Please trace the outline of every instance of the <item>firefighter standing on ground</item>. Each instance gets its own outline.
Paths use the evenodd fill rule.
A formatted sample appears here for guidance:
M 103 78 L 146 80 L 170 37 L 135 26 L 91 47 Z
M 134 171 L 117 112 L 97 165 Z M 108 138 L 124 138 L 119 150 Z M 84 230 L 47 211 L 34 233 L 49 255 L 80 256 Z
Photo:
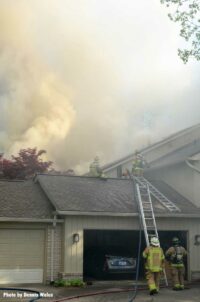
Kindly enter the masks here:
M 180 246 L 180 242 L 178 238 L 176 237 L 175 236 L 172 240 L 172 242 L 173 246 L 169 248 L 166 252 L 166 259 L 169 261 L 170 265 L 171 272 L 173 285 L 173 290 L 183 290 L 184 288 L 184 277 L 185 273 L 184 258 L 186 257 L 187 253 L 184 247 Z
M 165 259 L 163 251 L 161 247 L 160 246 L 159 241 L 157 237 L 152 237 L 150 241 L 150 246 L 146 248 L 143 252 L 143 257 L 145 260 L 146 277 L 148 284 L 149 290 L 151 295 L 157 294 L 159 291 L 160 275 L 164 268 L 164 259 Z

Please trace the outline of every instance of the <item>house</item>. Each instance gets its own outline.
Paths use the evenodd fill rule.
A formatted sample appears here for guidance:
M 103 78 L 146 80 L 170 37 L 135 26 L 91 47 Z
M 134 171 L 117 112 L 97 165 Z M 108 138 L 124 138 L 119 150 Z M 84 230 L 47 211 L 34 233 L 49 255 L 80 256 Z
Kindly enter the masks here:
M 62 276 L 66 278 L 103 279 L 113 278 L 112 274 L 105 276 L 103 268 L 106 254 L 137 257 L 139 233 L 140 228 L 137 205 L 134 196 L 134 189 L 131 179 L 105 179 L 89 177 L 57 175 L 37 175 L 35 180 L 14 182 L 0 181 L 1 194 L 0 239 L 0 283 L 45 283 Z M 173 236 L 179 236 L 189 252 L 187 271 L 189 280 L 200 274 L 199 254 L 200 244 L 200 209 L 182 196 L 169 186 L 161 182 L 157 183 L 168 198 L 173 200 L 181 211 L 176 213 L 172 213 L 156 200 L 153 200 L 154 209 L 161 242 L 165 250 L 169 245 Z M 142 248 L 146 245 L 143 239 Z
M 37 181 L 55 208 L 55 213 L 64 219 L 64 223 L 63 228 L 64 232 L 63 241 L 64 246 L 63 261 L 63 277 L 73 277 L 103 279 L 104 277 L 103 267 L 105 260 L 105 255 L 109 254 L 137 257 L 139 232 L 140 226 L 137 205 L 134 195 L 134 189 L 132 181 L 128 179 L 89 177 L 52 175 L 37 175 Z M 160 188 L 167 198 L 173 201 L 179 208 L 180 212 L 171 212 L 158 201 L 154 198 L 153 203 L 159 233 L 162 246 L 165 250 L 171 243 L 172 236 L 179 236 L 182 242 L 189 251 L 188 264 L 188 279 L 192 279 L 200 273 L 200 263 L 199 259 L 200 245 L 200 209 L 168 185 L 162 181 L 158 181 L 153 184 Z M 142 249 L 146 246 L 143 238 Z
M 133 257 L 137 257 L 140 226 L 139 215 L 132 180 L 118 177 L 123 169 L 130 168 L 133 154 L 103 167 L 104 172 L 108 178 L 81 176 L 38 174 L 33 180 L 21 181 L 0 181 L 0 283 L 45 283 L 53 280 L 59 276 L 67 278 L 102 279 L 115 277 L 111 274 L 106 274 L 104 270 L 105 256 L 110 255 Z M 200 137 L 200 124 L 175 134 L 147 148 L 140 150 L 148 162 L 148 167 L 145 171 L 145 177 L 181 210 L 177 212 L 172 212 L 155 198 L 152 199 L 161 244 L 165 250 L 170 244 L 172 236 L 179 236 L 182 243 L 189 252 L 187 263 L 187 276 L 188 280 L 200 278 L 200 263 L 199 259 L 200 251 L 200 210 L 198 196 Z M 142 242 L 142 248 L 146 247 L 143 237 Z M 117 278 L 123 278 L 122 274 Z

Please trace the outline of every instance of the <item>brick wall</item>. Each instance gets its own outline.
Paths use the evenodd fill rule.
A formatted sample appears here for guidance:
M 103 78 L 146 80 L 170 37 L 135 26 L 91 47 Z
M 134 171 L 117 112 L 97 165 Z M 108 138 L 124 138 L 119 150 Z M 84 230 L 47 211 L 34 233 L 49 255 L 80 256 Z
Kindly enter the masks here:
M 53 257 L 53 280 L 58 279 L 59 275 L 59 273 L 63 271 L 62 254 L 62 225 L 58 224 L 54 229 L 54 238 Z M 46 274 L 46 281 L 48 284 L 51 280 L 51 266 L 52 256 L 51 252 L 52 240 L 52 225 L 49 225 L 47 229 L 47 253 L 46 257 L 47 261 L 46 265 L 47 269 Z

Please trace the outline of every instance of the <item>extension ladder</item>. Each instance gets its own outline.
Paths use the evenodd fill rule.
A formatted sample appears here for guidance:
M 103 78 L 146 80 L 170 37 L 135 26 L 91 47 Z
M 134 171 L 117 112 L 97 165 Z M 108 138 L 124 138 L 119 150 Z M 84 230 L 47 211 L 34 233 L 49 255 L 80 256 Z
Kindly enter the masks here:
M 146 244 L 148 247 L 150 244 L 150 239 L 155 236 L 159 239 L 158 235 L 155 217 L 150 192 L 149 185 L 146 181 L 146 184 L 143 180 L 142 183 L 137 180 L 139 178 L 135 178 L 136 182 L 136 191 L 137 199 L 141 216 L 144 232 Z M 168 287 L 168 283 L 165 270 L 163 270 L 163 278 L 166 285 Z
M 155 187 L 147 180 L 143 177 L 136 177 L 134 176 L 135 181 L 139 184 L 140 187 L 146 187 L 144 186 L 148 185 L 150 193 L 164 206 L 171 212 L 180 212 L 181 210 L 171 201 Z

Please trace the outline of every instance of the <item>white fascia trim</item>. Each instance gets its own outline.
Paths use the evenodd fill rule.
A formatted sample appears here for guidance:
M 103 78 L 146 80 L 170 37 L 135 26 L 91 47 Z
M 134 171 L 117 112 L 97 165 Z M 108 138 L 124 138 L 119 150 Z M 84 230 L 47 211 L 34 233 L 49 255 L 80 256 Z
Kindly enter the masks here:
M 103 212 L 89 212 L 71 211 L 57 211 L 57 214 L 61 215 L 78 216 L 106 216 L 125 217 L 137 217 L 140 215 L 137 213 L 121 213 Z M 155 218 L 200 218 L 200 214 L 182 214 L 170 213 L 164 214 L 155 214 Z
M 137 217 L 138 215 L 138 213 L 121 213 L 105 212 L 89 212 L 73 211 L 57 211 L 57 214 L 61 215 L 80 216 L 108 216 L 129 217 L 127 216 L 133 217 Z
M 170 213 L 172 214 L 155 214 L 155 218 L 200 218 L 200 214 L 178 214 L 172 213 L 174 214 Z
M 173 141 L 182 136 L 189 133 L 194 130 L 198 129 L 200 126 L 200 124 L 196 125 L 195 125 L 183 130 L 179 131 L 178 132 L 173 134 L 168 137 L 167 137 L 160 141 L 154 143 L 150 146 L 148 146 L 138 150 L 142 154 L 144 155 L 153 150 L 163 145 Z M 131 155 L 126 156 L 126 158 L 119 159 L 118 161 L 113 163 L 113 166 L 112 163 L 106 165 L 105 170 L 103 166 L 102 168 L 104 172 L 108 172 L 118 166 L 128 162 L 129 161 L 133 158 L 134 154 L 129 154 Z
M 200 169 L 199 169 L 193 165 L 187 160 L 185 161 L 188 166 L 198 173 L 200 173 Z
M 42 219 L 26 218 L 21 218 L 5 217 L 0 217 L 0 221 L 3 222 L 36 222 L 51 223 L 55 222 L 58 223 L 62 223 L 65 221 L 62 219 L 57 220 L 53 219 Z

